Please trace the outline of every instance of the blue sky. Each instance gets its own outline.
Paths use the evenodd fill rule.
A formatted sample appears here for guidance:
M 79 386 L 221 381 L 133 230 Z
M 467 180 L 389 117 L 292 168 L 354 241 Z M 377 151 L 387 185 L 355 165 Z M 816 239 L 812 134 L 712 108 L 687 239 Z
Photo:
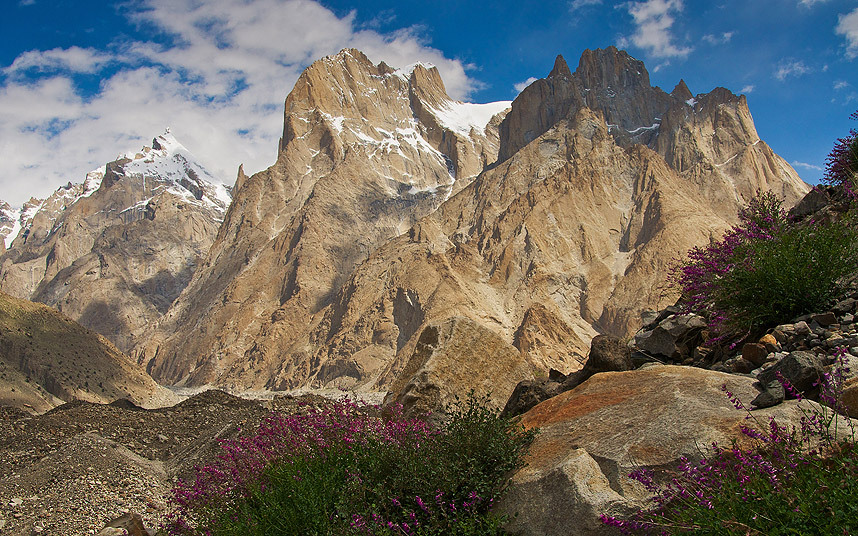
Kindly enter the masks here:
M 18 206 L 31 195 L 45 196 L 65 182 L 82 182 L 86 172 L 151 140 L 167 126 L 217 176 L 230 185 L 241 162 L 250 173 L 273 164 L 282 124 L 282 103 L 301 71 L 312 61 L 346 47 L 360 48 L 373 60 L 400 66 L 422 60 L 439 66 L 451 96 L 476 103 L 512 99 L 528 80 L 547 75 L 557 54 L 563 54 L 573 70 L 583 49 L 617 45 L 646 63 L 653 83 L 669 92 L 682 77 L 695 95 L 721 86 L 746 95 L 760 135 L 809 182 L 817 182 L 834 140 L 858 125 L 847 118 L 858 106 L 858 0 L 724 0 L 713 2 L 682 0 L 646 0 L 623 2 L 599 0 L 463 2 L 260 0 L 4 0 L 0 47 L 0 198 Z

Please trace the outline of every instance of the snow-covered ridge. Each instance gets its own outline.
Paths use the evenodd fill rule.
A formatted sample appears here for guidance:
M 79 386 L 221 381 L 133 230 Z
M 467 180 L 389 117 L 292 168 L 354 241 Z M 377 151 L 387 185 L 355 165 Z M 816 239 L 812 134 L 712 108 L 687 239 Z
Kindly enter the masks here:
M 455 101 L 448 101 L 440 109 L 430 108 L 431 111 L 445 128 L 468 137 L 472 128 L 479 132 L 484 133 L 487 126 L 491 119 L 511 106 L 512 101 L 501 101 L 483 104 L 466 103 Z
M 427 70 L 428 70 L 436 66 L 430 63 L 421 62 L 417 62 L 395 70 L 391 75 L 396 76 L 407 82 L 409 81 L 414 70 L 417 66 L 421 66 Z
M 141 151 L 124 153 L 117 160 L 127 159 L 131 161 L 122 165 L 126 177 L 140 177 L 146 180 L 153 179 L 151 187 L 153 195 L 164 189 L 175 195 L 185 198 L 190 204 L 201 204 L 215 210 L 221 219 L 231 201 L 230 191 L 207 171 L 172 134 L 168 128 L 165 133 L 155 138 L 151 147 L 144 147 Z
M 205 207 L 212 211 L 217 219 L 222 219 L 231 201 L 230 191 L 213 177 L 167 129 L 165 133 L 154 138 L 151 146 L 144 146 L 140 151 L 131 151 L 118 155 L 117 160 L 120 168 L 119 173 L 128 178 L 142 180 L 145 198 L 119 212 L 123 213 L 145 205 L 151 198 L 165 191 L 182 198 L 190 204 Z M 83 183 L 69 183 L 59 188 L 46 200 L 31 199 L 19 210 L 9 209 L 7 204 L 0 204 L 0 236 L 4 239 L 7 250 L 18 235 L 30 229 L 37 214 L 44 213 L 53 223 L 59 219 L 63 212 L 83 198 L 89 197 L 99 190 L 106 173 L 106 165 L 87 173 Z
M 13 208 L 5 202 L 0 202 L 0 236 L 4 241 L 6 249 L 10 247 L 12 242 L 17 235 L 21 228 L 21 211 Z

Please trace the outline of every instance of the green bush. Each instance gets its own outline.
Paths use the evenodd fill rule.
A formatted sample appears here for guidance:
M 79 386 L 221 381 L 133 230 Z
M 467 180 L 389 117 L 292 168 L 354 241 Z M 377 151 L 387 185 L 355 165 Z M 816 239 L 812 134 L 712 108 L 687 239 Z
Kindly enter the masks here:
M 175 512 L 169 530 L 174 534 L 253 535 L 434 535 L 495 536 L 503 534 L 504 519 L 489 510 L 505 488 L 509 473 L 519 467 L 534 434 L 486 407 L 486 401 L 472 397 L 448 410 L 448 422 L 438 429 L 430 429 L 424 422 L 395 415 L 389 419 L 371 416 L 364 408 L 347 401 L 301 416 L 272 415 L 254 436 L 224 444 L 225 453 L 216 463 L 200 469 L 194 482 L 180 483 L 174 491 Z
M 810 222 L 786 226 L 770 240 L 752 240 L 737 249 L 732 268 L 723 275 L 718 285 L 715 299 L 727 313 L 735 329 L 740 332 L 751 332 L 783 322 L 802 314 L 819 310 L 841 291 L 843 279 L 858 270 L 858 235 L 855 224 L 848 217 L 831 222 L 818 223 Z

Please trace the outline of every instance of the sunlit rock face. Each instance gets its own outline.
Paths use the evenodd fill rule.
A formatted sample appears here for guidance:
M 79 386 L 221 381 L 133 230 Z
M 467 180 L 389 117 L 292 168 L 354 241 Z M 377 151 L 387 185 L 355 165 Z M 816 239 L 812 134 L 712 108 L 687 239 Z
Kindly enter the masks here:
M 560 57 L 547 77 L 530 85 L 511 103 L 476 105 L 455 102 L 447 97 L 436 69 L 420 65 L 397 71 L 350 49 L 316 62 L 303 73 L 285 102 L 284 131 L 275 165 L 248 178 L 240 171 L 232 203 L 210 251 L 187 288 L 134 353 L 161 382 L 194 385 L 210 383 L 237 388 L 278 388 L 319 385 L 386 389 L 406 381 L 421 332 L 454 316 L 470 320 L 509 343 L 530 370 L 571 372 L 581 367 L 591 338 L 601 332 L 625 336 L 638 326 L 640 311 L 672 301 L 662 285 L 670 262 L 691 247 L 706 243 L 736 221 L 736 212 L 759 189 L 773 189 L 793 204 L 809 187 L 758 138 L 744 98 L 721 88 L 694 97 L 682 82 L 670 94 L 651 86 L 643 63 L 614 48 L 585 52 L 574 74 Z
M 218 183 L 168 131 L 153 139 L 152 145 L 125 155 L 88 174 L 83 183 L 65 185 L 45 200 L 31 199 L 18 214 L 17 228 L 7 236 L 8 250 L 0 259 L 0 289 L 15 296 L 45 303 L 107 337 L 123 351 L 130 351 L 145 328 L 163 315 L 190 280 L 198 262 L 211 245 L 230 200 L 229 190 Z

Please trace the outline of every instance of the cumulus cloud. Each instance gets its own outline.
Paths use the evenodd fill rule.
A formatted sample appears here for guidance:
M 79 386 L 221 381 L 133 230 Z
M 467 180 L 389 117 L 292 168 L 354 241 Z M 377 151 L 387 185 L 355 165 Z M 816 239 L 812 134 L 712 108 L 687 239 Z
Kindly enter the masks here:
M 755 89 L 755 85 L 746 85 L 740 90 L 740 94 L 747 94 L 752 93 Z
M 527 80 L 514 84 L 515 91 L 520 93 L 522 91 L 528 86 L 534 82 L 539 79 L 533 77 L 529 77 Z
M 635 32 L 627 39 L 635 46 L 645 50 L 655 58 L 684 57 L 690 53 L 692 48 L 675 45 L 671 29 L 675 21 L 674 15 L 682 11 L 683 5 L 681 0 L 647 0 L 642 2 L 631 2 L 624 5 L 633 19 L 636 27 Z
M 839 15 L 838 24 L 834 31 L 839 35 L 843 35 L 847 42 L 846 47 L 846 54 L 849 59 L 854 59 L 858 54 L 858 8 L 849 13 Z
M 798 77 L 811 72 L 811 70 L 804 62 L 797 60 L 785 60 L 779 63 L 775 71 L 774 75 L 778 80 L 783 81 L 792 76 Z
M 204 7 L 196 0 L 145 0 L 128 16 L 144 33 L 170 36 L 169 40 L 124 42 L 109 51 L 76 47 L 24 52 L 1 71 L 6 76 L 0 88 L 0 198 L 19 205 L 30 195 L 45 196 L 66 181 L 80 182 L 86 173 L 126 151 L 135 150 L 170 126 L 175 136 L 214 174 L 230 185 L 241 162 L 249 174 L 273 164 L 282 127 L 283 101 L 302 70 L 314 60 L 348 47 L 358 48 L 374 61 L 401 67 L 421 60 L 438 66 L 450 96 L 464 100 L 479 84 L 466 73 L 468 67 L 428 45 L 416 29 L 406 28 L 386 34 L 357 26 L 355 12 L 340 16 L 311 0 L 208 0 Z M 103 77 L 95 93 L 85 94 L 74 82 L 78 73 Z

